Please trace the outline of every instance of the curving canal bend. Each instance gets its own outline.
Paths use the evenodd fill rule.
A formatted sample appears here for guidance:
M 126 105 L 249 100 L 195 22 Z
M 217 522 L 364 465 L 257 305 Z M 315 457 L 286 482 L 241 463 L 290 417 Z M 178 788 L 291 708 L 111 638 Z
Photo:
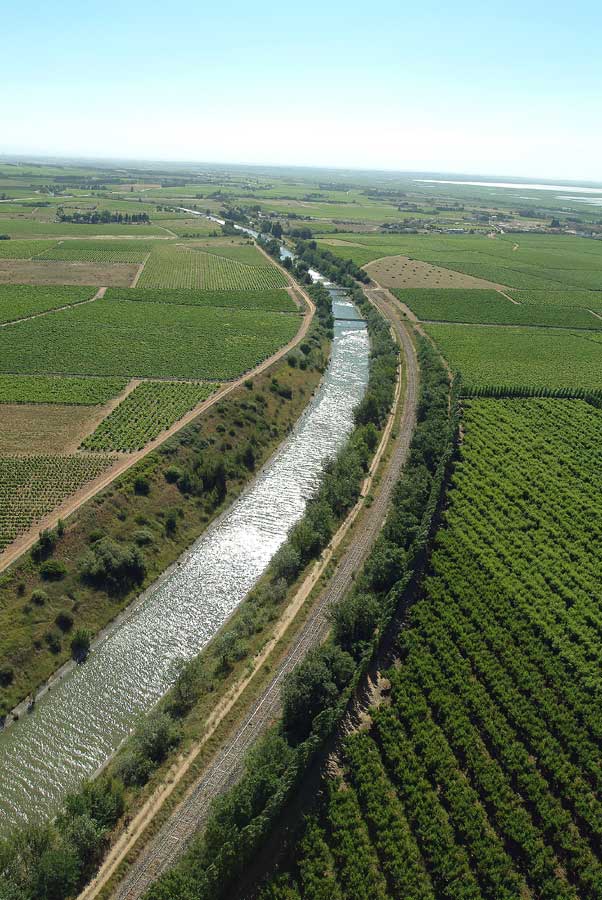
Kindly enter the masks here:
M 364 394 L 368 376 L 369 343 L 366 329 L 356 310 L 340 291 L 332 289 L 335 329 L 330 362 L 318 391 L 286 441 L 232 507 L 197 540 L 170 571 L 147 590 L 139 603 L 95 648 L 84 665 L 73 670 L 38 700 L 35 709 L 0 735 L 0 830 L 15 824 L 52 817 L 66 793 L 75 789 L 109 759 L 143 715 L 149 711 L 173 683 L 178 662 L 193 658 L 209 641 L 262 574 L 292 526 L 300 519 L 326 460 L 342 445 L 352 428 L 352 410 Z

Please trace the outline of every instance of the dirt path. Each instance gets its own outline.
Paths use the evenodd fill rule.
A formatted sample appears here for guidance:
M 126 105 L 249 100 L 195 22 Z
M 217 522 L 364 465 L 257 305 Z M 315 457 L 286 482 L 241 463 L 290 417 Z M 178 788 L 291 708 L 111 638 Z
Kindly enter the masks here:
M 521 303 L 513 298 L 502 290 L 498 288 L 498 293 L 499 293 L 508 300 L 515 305 L 522 305 Z
M 131 288 L 135 288 L 142 274 L 144 268 L 150 256 L 150 251 L 146 256 L 144 260 L 139 266 L 135 276 L 130 286 Z
M 207 399 L 195 407 L 141 450 L 119 458 L 115 464 L 100 476 L 84 486 L 18 538 L 0 554 L 0 573 L 4 570 L 35 544 L 40 530 L 54 528 L 60 518 L 64 520 L 108 485 L 116 478 L 166 441 L 213 405 L 244 384 L 247 379 L 252 378 L 269 368 L 301 342 L 307 333 L 315 312 L 315 305 L 305 290 L 294 282 L 289 274 L 285 272 L 289 283 L 301 294 L 307 305 L 299 330 L 292 340 L 278 351 L 251 370 L 246 372 L 233 381 L 226 383 Z
M 4 323 L 0 323 L 0 327 L 3 328 L 9 327 L 29 320 L 49 315 L 71 308 L 87 304 L 103 297 L 106 291 L 107 287 L 100 287 L 94 296 L 88 299 L 82 301 L 78 301 L 73 303 L 43 311 Z
M 415 349 L 399 309 L 385 298 L 370 295 L 375 293 L 366 290 L 366 295 L 389 319 L 403 351 L 407 374 L 402 416 L 393 441 L 392 451 L 374 491 L 376 497 L 369 506 L 361 499 L 334 537 L 332 546 L 303 583 L 279 624 L 277 634 L 283 634 L 329 562 L 361 509 L 363 513 L 362 527 L 354 533 L 326 587 L 315 601 L 312 610 L 261 696 L 255 701 L 229 743 L 221 748 L 203 774 L 191 787 L 157 834 L 144 848 L 113 895 L 116 900 L 138 900 L 160 874 L 173 864 L 205 821 L 213 799 L 239 779 L 246 751 L 268 727 L 280 710 L 280 690 L 283 679 L 311 648 L 322 642 L 329 629 L 328 609 L 350 589 L 357 572 L 365 560 L 384 522 L 396 482 L 407 457 L 415 423 L 418 383 L 418 369 Z M 169 778 L 168 782 L 140 811 L 108 856 L 96 879 L 81 894 L 79 900 L 93 900 L 111 877 L 191 764 L 188 757 Z M 388 423 L 363 491 L 372 487 L 374 475 L 393 430 L 394 412 Z M 223 708 L 214 712 L 214 721 L 208 725 L 213 732 L 244 688 L 240 683 Z M 205 733 L 195 754 L 211 734 Z M 396 397 L 400 402 L 399 382 Z

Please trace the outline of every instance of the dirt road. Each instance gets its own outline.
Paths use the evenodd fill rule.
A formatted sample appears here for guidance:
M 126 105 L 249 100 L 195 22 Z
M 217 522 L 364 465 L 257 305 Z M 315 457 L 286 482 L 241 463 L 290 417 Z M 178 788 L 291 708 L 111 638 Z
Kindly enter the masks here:
M 418 369 L 415 349 L 397 304 L 393 304 L 380 291 L 367 289 L 366 294 L 390 321 L 403 351 L 406 369 L 405 395 L 402 415 L 392 446 L 392 451 L 376 488 L 373 503 L 364 509 L 362 527 L 353 535 L 325 589 L 314 602 L 312 610 L 268 685 L 247 713 L 241 725 L 228 743 L 219 750 L 203 774 L 192 786 L 153 839 L 146 845 L 113 894 L 114 900 L 138 900 L 155 880 L 178 859 L 194 835 L 204 824 L 213 799 L 239 780 L 247 750 L 269 726 L 280 710 L 280 693 L 283 679 L 308 652 L 324 640 L 329 628 L 328 609 L 345 595 L 352 585 L 355 575 L 365 560 L 384 522 L 396 482 L 407 457 L 415 422 L 418 387 Z M 80 896 L 80 900 L 92 900 L 115 871 L 134 842 L 128 840 L 121 849 L 112 851 L 96 879 Z

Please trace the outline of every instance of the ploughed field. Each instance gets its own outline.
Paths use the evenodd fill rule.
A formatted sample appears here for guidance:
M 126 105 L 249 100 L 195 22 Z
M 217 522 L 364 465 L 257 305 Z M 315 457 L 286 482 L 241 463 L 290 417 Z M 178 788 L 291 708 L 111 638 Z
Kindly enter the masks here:
M 399 664 L 389 671 L 390 693 L 360 731 L 344 739 L 338 774 L 330 778 L 296 848 L 294 862 L 262 896 L 408 898 L 471 900 L 527 897 L 596 898 L 602 896 L 602 780 L 599 659 L 602 654 L 602 617 L 599 604 L 602 504 L 599 488 L 599 451 L 602 441 L 602 411 L 581 400 L 546 399 L 478 399 L 465 403 L 463 440 L 426 579 L 397 639 Z
M 124 239 L 104 233 L 99 225 L 72 227 L 93 229 L 90 239 L 70 239 L 68 229 L 59 240 L 0 240 L 0 283 L 0 313 L 0 416 L 4 405 L 5 433 L 0 443 L 0 550 L 87 483 L 101 476 L 114 460 L 113 454 L 140 451 L 209 397 L 223 380 L 238 378 L 290 341 L 300 326 L 300 309 L 287 288 L 287 278 L 246 239 L 222 237 L 184 243 L 162 229 L 160 239 L 152 240 L 155 231 L 144 226 Z

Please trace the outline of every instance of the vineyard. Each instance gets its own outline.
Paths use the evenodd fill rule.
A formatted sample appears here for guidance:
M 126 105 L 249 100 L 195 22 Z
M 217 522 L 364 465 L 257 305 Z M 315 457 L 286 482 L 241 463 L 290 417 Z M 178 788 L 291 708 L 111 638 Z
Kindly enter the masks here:
M 191 249 L 182 245 L 165 245 L 156 246 L 146 263 L 138 284 L 142 288 L 183 288 L 216 291 L 257 290 L 286 287 L 288 281 L 278 268 L 267 263 L 260 265 L 249 265 L 212 253 Z
M 106 240 L 101 241 L 69 240 L 53 246 L 36 255 L 36 259 L 70 261 L 118 263 L 142 263 L 154 245 L 144 241 L 128 241 Z
M 602 346 L 596 341 L 597 335 L 581 332 L 513 327 L 486 327 L 475 325 L 458 326 L 433 324 L 426 327 L 448 360 L 452 369 L 461 371 L 466 391 L 470 393 L 473 389 L 497 385 L 513 387 L 518 386 L 536 389 L 547 388 L 602 389 Z
M 96 292 L 94 288 L 73 286 L 39 286 L 0 284 L 0 323 L 10 322 L 42 312 L 80 302 L 91 298 Z
M 414 312 L 419 319 L 428 321 L 457 322 L 491 324 L 530 325 L 588 329 L 602 329 L 602 318 L 598 318 L 586 309 L 575 306 L 537 304 L 533 302 L 523 304 L 513 303 L 499 292 L 483 290 L 430 289 L 418 290 L 395 290 L 394 294 Z
M 33 241 L 14 241 L 0 241 L 0 259 L 30 259 L 39 255 L 51 249 L 56 246 L 56 241 L 45 241 L 41 240 Z
M 543 289 L 566 292 L 566 287 L 602 291 L 602 253 L 599 243 L 559 236 L 519 235 L 515 243 L 512 235 L 492 240 L 483 235 L 444 236 L 440 235 L 403 235 L 345 234 L 334 237 L 326 235 L 319 239 L 320 246 L 345 259 L 351 259 L 360 266 L 385 256 L 403 255 L 469 275 L 520 290 Z
M 105 403 L 125 388 L 128 379 L 122 378 L 105 378 L 57 377 L 41 375 L 24 376 L 20 375 L 0 375 L 0 403 L 22 403 L 78 405 L 96 405 Z
M 157 236 L 162 238 L 166 237 L 166 232 L 156 225 L 100 224 L 78 224 L 34 219 L 18 218 L 7 219 L 2 220 L 2 232 L 9 234 L 11 238 L 19 239 L 52 238 L 75 237 L 120 236 L 153 237 Z
M 219 230 L 219 226 L 215 223 L 209 220 L 199 217 L 172 219 L 167 217 L 174 213 L 162 213 L 153 215 L 153 221 L 160 221 L 161 226 L 166 229 L 181 237 L 191 237 L 207 236 L 215 234 Z
M 202 242 L 192 243 L 188 246 L 197 251 L 210 253 L 220 257 L 230 259 L 246 265 L 263 267 L 267 264 L 265 258 L 255 246 L 247 241 L 242 242 L 235 239 L 224 240 L 219 238 Z
M 513 298 L 523 304 L 549 305 L 553 306 L 590 308 L 600 312 L 602 308 L 602 293 L 584 290 L 534 291 L 520 291 L 512 290 L 511 294 Z
M 293 312 L 298 309 L 285 289 L 267 289 L 260 291 L 245 290 L 229 291 L 208 291 L 184 289 L 148 289 L 136 287 L 131 289 L 109 288 L 105 295 L 105 300 L 140 301 L 181 305 L 230 307 L 236 309 L 259 309 L 282 312 Z
M 221 380 L 232 378 L 259 363 L 289 341 L 298 329 L 298 317 L 257 310 L 238 310 L 149 303 L 126 303 L 98 300 L 93 303 L 70 308 L 49 316 L 22 321 L 0 331 L 0 370 L 6 373 L 156 376 Z
M 97 477 L 113 463 L 113 458 L 105 455 L 87 454 L 67 456 L 0 457 L 0 550 L 2 549 L 87 482 Z
M 465 437 L 427 579 L 398 639 L 400 664 L 390 671 L 391 700 L 372 711 L 372 728 L 344 739 L 339 777 L 332 780 L 298 847 L 294 867 L 263 892 L 263 898 L 394 898 L 434 900 L 516 900 L 530 897 L 563 900 L 597 900 L 602 894 L 602 778 L 599 663 L 602 653 L 602 619 L 599 606 L 599 559 L 602 552 L 602 500 L 599 490 L 599 448 L 602 442 L 602 412 L 582 401 L 545 400 L 470 401 L 465 412 Z
M 120 451 L 125 452 L 139 450 L 182 417 L 187 412 L 209 396 L 217 387 L 213 384 L 170 382 L 144 382 L 139 385 L 126 397 L 82 444 L 83 449 L 99 451 Z

